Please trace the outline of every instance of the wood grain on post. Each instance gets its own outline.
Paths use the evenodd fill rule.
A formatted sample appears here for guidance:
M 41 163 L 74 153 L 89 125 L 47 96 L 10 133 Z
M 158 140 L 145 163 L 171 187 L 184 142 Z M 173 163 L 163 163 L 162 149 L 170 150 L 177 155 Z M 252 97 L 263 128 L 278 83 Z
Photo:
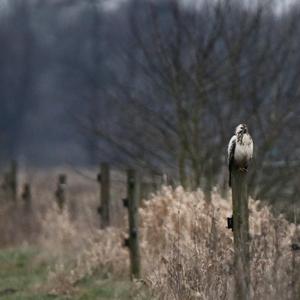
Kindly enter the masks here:
M 136 278 L 140 278 L 141 267 L 140 266 L 140 253 L 139 244 L 138 211 L 140 199 L 140 178 L 135 170 L 127 170 L 127 178 L 128 200 L 129 226 L 129 247 L 130 251 L 131 271 L 131 275 L 132 279 Z
M 236 300 L 245 300 L 250 299 L 250 253 L 249 216 L 248 203 L 247 180 L 247 173 L 243 172 L 236 168 L 233 168 L 232 173 L 232 191 L 233 213 L 233 223 L 234 245 L 234 249 L 235 287 Z
M 101 228 L 103 229 L 109 226 L 110 224 L 110 169 L 109 164 L 105 163 L 102 163 L 100 167 L 101 167 L 101 175 L 99 179 L 101 186 L 101 204 L 99 210 L 99 211 L 101 218 L 100 223 L 101 221 Z

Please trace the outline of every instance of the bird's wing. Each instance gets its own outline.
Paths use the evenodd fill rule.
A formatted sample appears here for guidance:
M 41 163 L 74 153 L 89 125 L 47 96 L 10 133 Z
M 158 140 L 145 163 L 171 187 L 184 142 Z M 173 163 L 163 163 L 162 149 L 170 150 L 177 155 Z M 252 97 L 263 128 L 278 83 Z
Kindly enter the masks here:
M 227 152 L 228 152 L 228 162 L 230 165 L 231 160 L 233 159 L 236 143 L 236 135 L 235 135 L 230 139 L 230 143 L 229 141 Z
M 234 159 L 234 155 L 236 144 L 236 136 L 234 135 L 230 140 L 229 144 L 228 145 L 228 160 L 229 176 L 229 187 L 231 187 L 231 172 Z
M 253 157 L 253 148 L 254 146 L 253 141 L 250 135 L 250 142 L 251 140 L 250 147 L 251 156 L 250 159 L 254 158 Z

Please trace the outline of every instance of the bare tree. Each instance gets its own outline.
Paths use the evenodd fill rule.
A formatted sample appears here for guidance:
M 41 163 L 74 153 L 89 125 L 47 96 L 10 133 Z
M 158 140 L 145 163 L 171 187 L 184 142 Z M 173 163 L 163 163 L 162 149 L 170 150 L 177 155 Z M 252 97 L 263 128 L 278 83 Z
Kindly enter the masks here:
M 295 119 L 296 114 L 299 110 L 299 89 L 297 83 L 300 73 L 292 67 L 299 62 L 296 54 L 298 50 L 299 10 L 295 9 L 279 16 L 274 13 L 274 3 L 271 1 L 248 8 L 242 2 L 233 1 L 204 2 L 200 9 L 183 8 L 179 1 L 144 2 L 131 1 L 128 10 L 130 31 L 126 41 L 127 47 L 121 46 L 116 55 L 122 56 L 125 71 L 115 74 L 113 87 L 105 95 L 106 100 L 114 104 L 111 114 L 110 128 L 106 128 L 101 122 L 95 122 L 94 133 L 100 140 L 113 146 L 122 158 L 138 165 L 154 168 L 161 168 L 178 175 L 178 179 L 183 186 L 192 188 L 203 187 L 209 200 L 211 188 L 215 185 L 224 185 L 227 175 L 224 169 L 226 165 L 225 150 L 229 138 L 236 124 L 242 122 L 247 122 L 254 137 L 256 146 L 255 162 L 250 175 L 250 192 L 257 197 L 268 198 L 279 198 L 288 191 L 292 191 L 294 182 L 293 177 L 299 173 L 299 164 L 295 162 L 299 153 L 299 144 L 295 138 L 299 125 Z M 281 167 L 275 167 L 280 161 Z M 290 167 L 292 160 L 294 165 Z

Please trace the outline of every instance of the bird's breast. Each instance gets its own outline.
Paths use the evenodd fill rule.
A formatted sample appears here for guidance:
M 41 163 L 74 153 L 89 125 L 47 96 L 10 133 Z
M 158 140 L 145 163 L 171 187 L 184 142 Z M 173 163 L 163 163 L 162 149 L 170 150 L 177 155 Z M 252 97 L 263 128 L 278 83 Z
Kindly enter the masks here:
M 234 155 L 234 159 L 237 163 L 241 163 L 249 161 L 252 157 L 252 149 L 251 144 L 247 143 L 237 143 L 236 146 Z

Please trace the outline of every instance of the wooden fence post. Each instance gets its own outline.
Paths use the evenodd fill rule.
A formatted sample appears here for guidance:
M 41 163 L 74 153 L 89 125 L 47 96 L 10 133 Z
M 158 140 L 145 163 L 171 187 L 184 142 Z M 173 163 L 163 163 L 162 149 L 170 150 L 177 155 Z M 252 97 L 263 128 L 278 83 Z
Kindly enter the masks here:
M 233 224 L 234 246 L 235 289 L 236 300 L 245 300 L 250 299 L 250 253 L 249 216 L 248 203 L 247 180 L 247 173 L 243 172 L 236 168 L 233 168 L 232 173 L 232 191 L 233 213 Z
M 3 177 L 3 181 L 1 185 L 1 187 L 5 194 L 5 197 L 10 200 L 12 200 L 15 202 L 17 199 L 18 186 L 17 179 L 18 176 L 17 171 L 18 173 L 17 162 L 14 160 L 13 159 L 10 163 L 9 170 L 6 172 L 5 173 Z
M 98 176 L 98 181 L 100 184 L 100 195 L 101 199 L 100 202 L 100 206 L 98 209 L 98 213 L 100 214 L 101 218 L 100 223 L 101 221 L 101 228 L 104 229 L 110 225 L 110 169 L 109 164 L 105 163 L 102 163 L 100 167 L 100 173 Z
M 300 279 L 299 281 L 300 275 L 299 267 L 300 257 L 300 245 L 299 243 L 300 233 L 299 229 L 296 228 L 296 229 L 292 238 L 291 250 L 292 252 L 291 273 L 291 299 L 298 299 L 300 294 Z M 295 225 L 297 226 L 297 222 L 295 222 Z
M 57 188 L 56 191 L 55 196 L 56 194 L 56 201 L 59 208 L 62 211 L 65 205 L 66 201 L 66 192 L 67 176 L 64 174 L 60 174 L 58 178 Z
M 139 237 L 139 228 L 138 211 L 140 199 L 140 179 L 138 173 L 134 170 L 131 169 L 127 171 L 127 180 L 128 202 L 129 226 L 129 244 L 131 267 L 131 277 L 132 279 L 136 278 L 140 278 L 141 267 L 140 266 L 140 260 Z
M 23 189 L 22 194 L 21 196 L 24 202 L 24 207 L 26 211 L 30 211 L 31 209 L 31 188 L 30 184 L 26 183 L 23 185 Z
M 17 194 L 18 184 L 17 180 L 18 174 L 18 167 L 16 159 L 11 161 L 10 178 L 10 188 L 13 202 L 17 200 Z

